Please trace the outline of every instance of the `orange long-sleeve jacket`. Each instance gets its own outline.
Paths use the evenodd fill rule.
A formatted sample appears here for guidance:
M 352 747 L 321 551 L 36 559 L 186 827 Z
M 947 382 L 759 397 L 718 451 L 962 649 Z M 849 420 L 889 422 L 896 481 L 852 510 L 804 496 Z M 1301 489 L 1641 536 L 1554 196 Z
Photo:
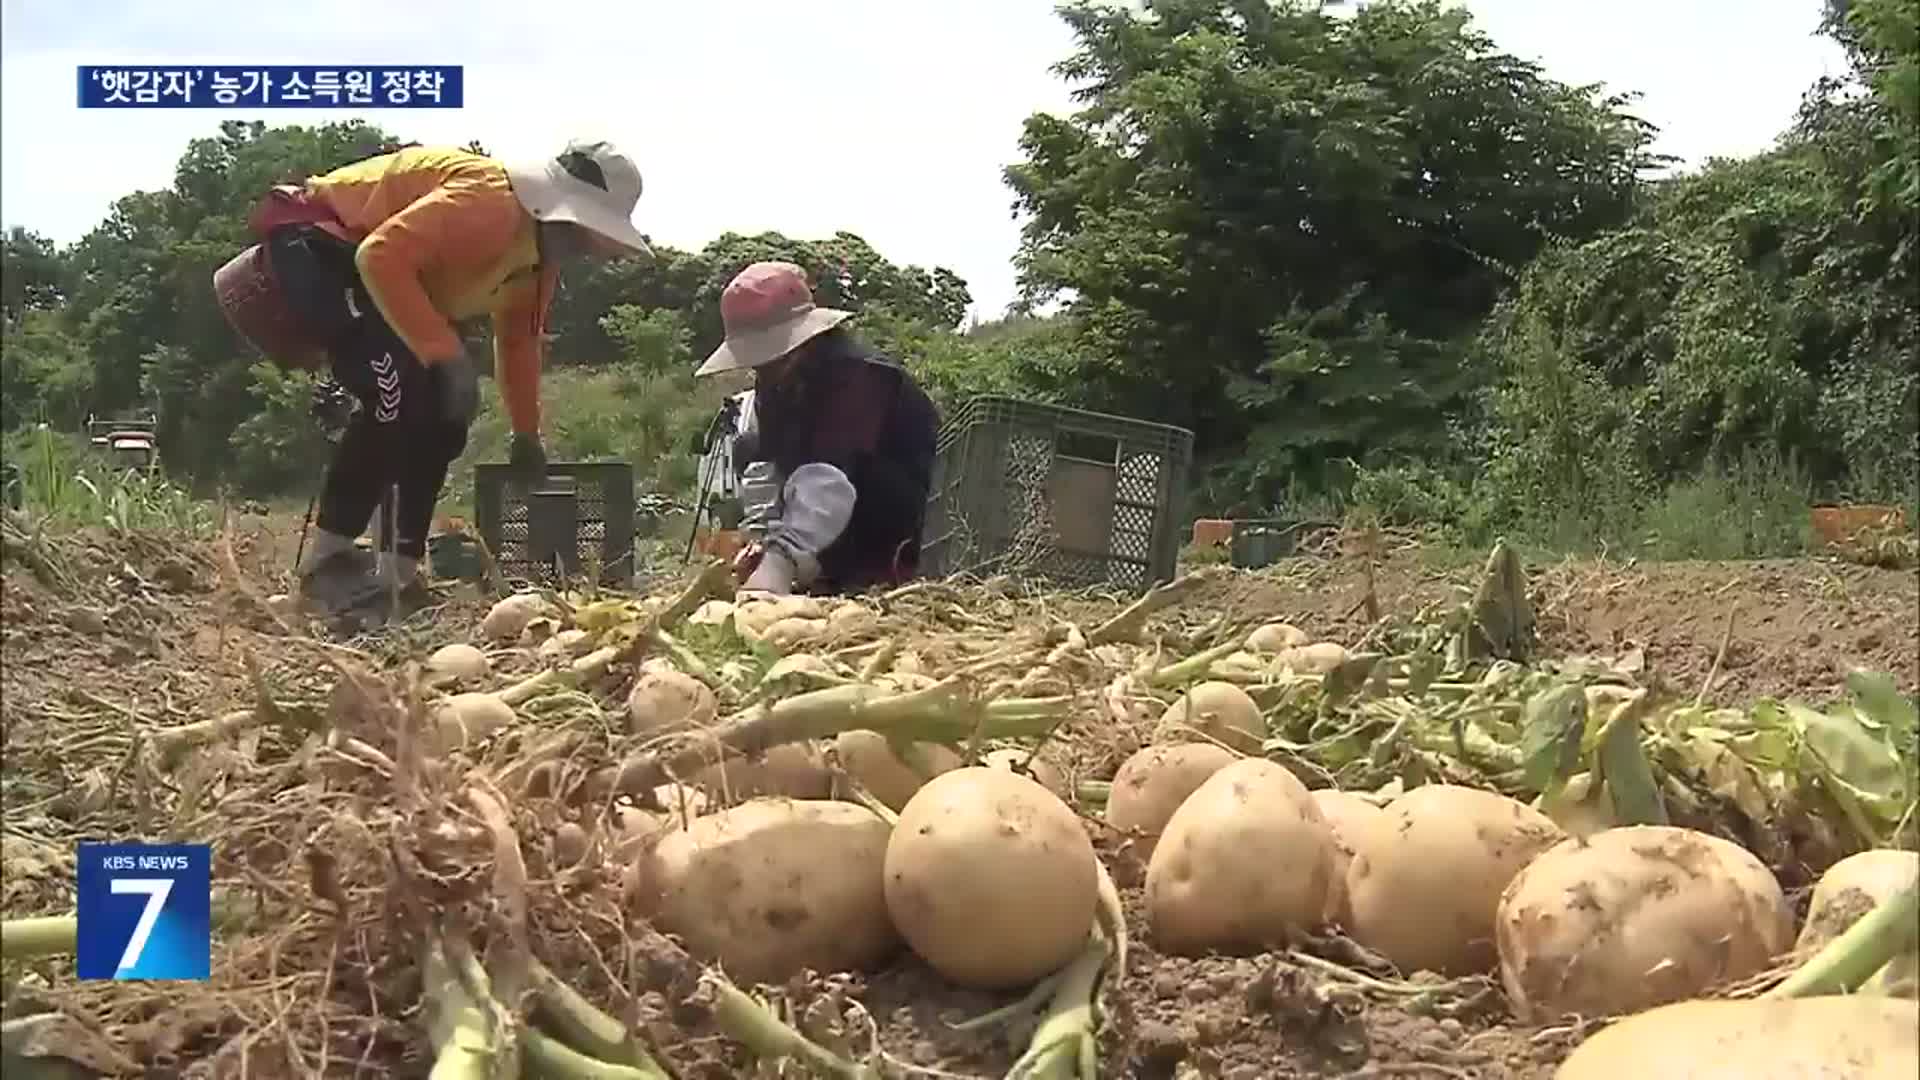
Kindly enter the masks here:
M 362 160 L 307 181 L 306 194 L 332 212 L 356 247 L 356 263 L 364 284 L 383 316 L 424 365 L 432 365 L 463 355 L 454 321 L 491 315 L 496 376 L 514 431 L 537 433 L 541 423 L 539 385 L 544 331 L 557 280 L 556 271 L 540 259 L 537 224 L 514 196 L 505 168 L 496 160 L 463 150 L 419 147 Z

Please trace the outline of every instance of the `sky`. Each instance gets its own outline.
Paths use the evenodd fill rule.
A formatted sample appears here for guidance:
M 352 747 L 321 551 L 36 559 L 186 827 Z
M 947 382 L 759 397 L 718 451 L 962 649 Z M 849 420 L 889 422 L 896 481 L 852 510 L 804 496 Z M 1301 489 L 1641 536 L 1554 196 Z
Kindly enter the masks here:
M 184 145 L 233 117 L 312 125 L 348 117 L 347 110 L 79 110 L 75 101 L 75 67 L 84 64 L 465 64 L 466 98 L 463 110 L 377 110 L 360 114 L 404 139 L 460 144 L 476 138 L 498 156 L 547 156 L 575 135 L 609 139 L 634 157 L 646 182 L 636 221 L 657 242 L 693 250 L 722 233 L 773 230 L 808 239 L 851 230 L 896 263 L 947 266 L 969 282 L 978 318 L 993 318 L 1013 299 L 1019 227 L 1000 170 L 1015 159 L 1022 120 L 1036 111 L 1069 112 L 1069 89 L 1049 70 L 1074 44 L 1049 0 L 817 0 L 813 3 L 577 0 L 330 0 L 325 5 L 189 0 L 0 0 L 0 224 L 25 226 L 66 244 L 78 239 L 125 193 L 168 186 Z M 1763 151 L 1790 121 L 1802 93 L 1817 77 L 1846 71 L 1839 47 L 1815 35 L 1821 0 L 1463 0 L 1500 49 L 1541 62 L 1552 78 L 1644 94 L 1635 111 L 1663 130 L 1655 148 L 1691 163 Z

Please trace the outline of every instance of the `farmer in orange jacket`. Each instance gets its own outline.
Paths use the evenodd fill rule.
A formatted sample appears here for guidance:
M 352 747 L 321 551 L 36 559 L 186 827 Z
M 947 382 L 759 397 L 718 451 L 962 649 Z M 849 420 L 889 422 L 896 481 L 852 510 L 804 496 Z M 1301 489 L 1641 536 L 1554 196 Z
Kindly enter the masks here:
M 561 266 L 582 256 L 613 257 L 651 252 L 630 218 L 642 191 L 641 176 L 631 160 L 604 142 L 572 143 L 556 157 L 521 167 L 458 149 L 413 147 L 367 159 L 271 193 L 250 222 L 261 243 L 216 273 L 216 291 L 235 326 L 267 354 L 290 366 L 317 366 L 322 354 L 335 379 L 360 402 L 343 434 L 319 498 L 316 533 L 299 568 L 302 597 L 331 612 L 356 607 L 415 582 L 434 508 L 452 462 L 462 453 L 479 403 L 476 370 L 453 323 L 484 314 L 492 316 L 495 372 L 512 427 L 510 462 L 521 481 L 534 483 L 544 475 L 539 388 L 543 330 Z M 396 502 L 377 562 L 354 546 L 390 485 Z

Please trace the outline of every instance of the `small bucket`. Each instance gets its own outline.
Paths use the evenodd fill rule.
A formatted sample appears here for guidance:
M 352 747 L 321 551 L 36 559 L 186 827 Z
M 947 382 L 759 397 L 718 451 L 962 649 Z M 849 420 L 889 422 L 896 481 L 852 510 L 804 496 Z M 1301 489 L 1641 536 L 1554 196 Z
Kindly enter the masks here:
M 326 352 L 309 341 L 286 302 L 263 245 L 256 244 L 241 252 L 216 271 L 212 281 L 220 309 L 236 332 L 274 363 L 288 369 L 317 370 L 327 366 Z

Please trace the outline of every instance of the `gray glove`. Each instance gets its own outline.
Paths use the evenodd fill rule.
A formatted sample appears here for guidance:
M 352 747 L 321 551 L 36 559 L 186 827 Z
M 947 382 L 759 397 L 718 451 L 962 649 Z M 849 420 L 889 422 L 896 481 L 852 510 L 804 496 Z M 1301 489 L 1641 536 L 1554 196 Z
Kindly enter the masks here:
M 429 367 L 441 418 L 448 423 L 464 428 L 470 425 L 479 408 L 479 392 L 476 370 L 464 353 L 460 356 L 442 361 Z
M 547 458 L 538 433 L 525 433 L 515 432 L 512 437 L 510 447 L 509 466 L 513 483 L 529 487 L 545 481 L 547 474 Z

